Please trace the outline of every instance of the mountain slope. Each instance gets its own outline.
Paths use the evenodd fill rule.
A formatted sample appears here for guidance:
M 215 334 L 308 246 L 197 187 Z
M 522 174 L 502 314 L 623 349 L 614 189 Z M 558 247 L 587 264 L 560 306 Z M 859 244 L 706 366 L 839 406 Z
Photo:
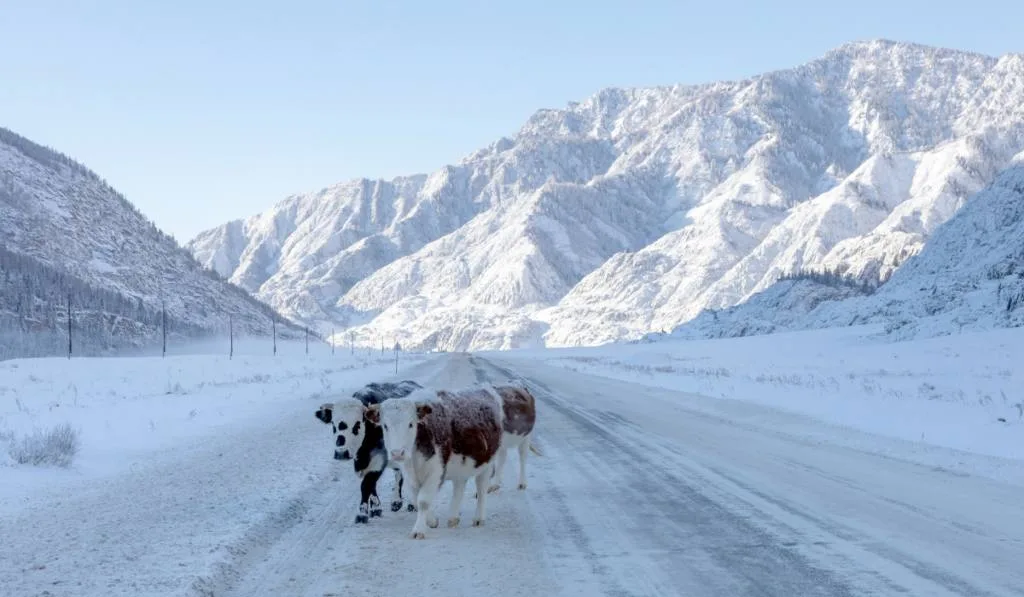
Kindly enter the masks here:
M 0 128 L 0 282 L 0 333 L 5 334 L 6 356 L 52 354 L 51 340 L 32 337 L 64 327 L 67 296 L 71 294 L 77 324 L 87 326 L 80 345 L 85 352 L 141 345 L 155 338 L 160 322 L 161 301 L 165 302 L 170 335 L 197 336 L 227 331 L 229 313 L 239 334 L 269 335 L 275 312 L 240 289 L 222 281 L 199 265 L 190 254 L 141 215 L 132 205 L 90 170 L 61 154 Z M 286 320 L 279 325 L 282 335 L 296 335 L 299 329 Z
M 643 89 L 607 89 L 565 110 L 539 110 L 513 138 L 504 139 L 432 175 L 377 182 L 359 181 L 288 199 L 265 214 L 203 233 L 188 245 L 197 258 L 289 314 L 318 326 L 344 325 L 365 341 L 383 336 L 424 348 L 465 349 L 600 343 L 672 328 L 706 309 L 732 306 L 771 286 L 782 275 L 810 268 L 845 272 L 864 280 L 881 280 L 919 250 L 929 237 L 1024 146 L 1024 61 L 1018 56 L 994 57 L 887 41 L 849 43 L 808 64 L 739 81 Z
M 608 144 L 585 139 L 552 139 L 537 135 L 514 145 L 504 138 L 458 166 L 448 166 L 435 173 L 386 181 L 356 180 L 314 193 L 290 197 L 268 212 L 201 233 L 187 245 L 199 261 L 288 314 L 321 326 L 331 321 L 346 322 L 347 308 L 338 309 L 335 303 L 358 282 L 397 258 L 416 252 L 429 243 L 460 228 L 482 212 L 534 192 L 548 181 L 585 183 L 607 168 L 613 156 Z M 569 163 L 565 167 L 545 156 L 553 154 Z
M 887 333 L 894 338 L 929 337 L 962 331 L 1024 326 L 1024 152 L 988 186 L 976 195 L 948 221 L 939 227 L 923 249 L 894 273 L 891 279 L 871 294 L 840 284 L 824 284 L 808 279 L 779 282 L 746 302 L 720 312 L 707 312 L 677 328 L 671 335 L 686 338 L 735 336 L 860 324 L 885 324 Z
M 870 281 L 887 278 L 906 258 L 918 252 L 935 227 L 945 221 L 963 204 L 969 194 L 981 188 L 1020 146 L 1018 141 L 1007 143 L 994 134 L 992 140 L 972 135 L 924 152 L 874 154 L 833 189 L 788 209 L 768 231 L 758 234 L 723 233 L 721 223 L 728 222 L 736 206 L 727 198 L 717 206 L 726 211 L 719 217 L 694 217 L 695 224 L 669 234 L 637 253 L 619 255 L 583 280 L 553 312 L 554 323 L 546 338 L 566 345 L 579 338 L 596 343 L 640 335 L 646 331 L 671 328 L 707 309 L 718 309 L 738 304 L 775 283 L 781 276 L 808 269 L 836 271 Z M 592 323 L 639 311 L 647 314 L 646 319 L 628 318 L 631 328 L 620 324 L 614 332 Z

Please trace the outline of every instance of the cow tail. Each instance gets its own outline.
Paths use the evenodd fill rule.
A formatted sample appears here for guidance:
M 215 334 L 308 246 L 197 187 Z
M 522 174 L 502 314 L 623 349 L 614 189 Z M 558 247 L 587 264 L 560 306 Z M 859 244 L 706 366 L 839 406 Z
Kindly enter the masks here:
M 544 455 L 542 451 L 540 451 L 538 447 L 533 443 L 532 438 L 527 440 L 529 443 L 529 451 L 536 455 L 543 457 Z

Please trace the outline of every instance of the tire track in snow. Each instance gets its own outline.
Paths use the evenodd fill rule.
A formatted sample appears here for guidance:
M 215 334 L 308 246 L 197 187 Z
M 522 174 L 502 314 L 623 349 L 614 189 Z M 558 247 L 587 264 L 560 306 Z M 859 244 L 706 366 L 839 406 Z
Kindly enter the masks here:
M 250 530 L 242 540 L 227 549 L 228 557 L 214 566 L 213 571 L 196 579 L 189 592 L 196 597 L 216 597 L 231 591 L 253 591 L 247 586 L 252 576 L 265 577 L 271 573 L 290 578 L 288 572 L 274 567 L 281 559 L 270 560 L 267 556 L 281 544 L 291 549 L 293 557 L 298 550 L 304 554 L 328 543 L 327 534 L 337 531 L 334 522 L 348 519 L 352 504 L 357 502 L 357 484 L 349 484 L 343 476 L 338 482 L 320 483 L 304 492 L 302 496 L 293 500 L 278 514 Z M 275 588 L 267 594 L 288 594 L 287 586 Z M 296 529 L 301 530 L 296 537 Z

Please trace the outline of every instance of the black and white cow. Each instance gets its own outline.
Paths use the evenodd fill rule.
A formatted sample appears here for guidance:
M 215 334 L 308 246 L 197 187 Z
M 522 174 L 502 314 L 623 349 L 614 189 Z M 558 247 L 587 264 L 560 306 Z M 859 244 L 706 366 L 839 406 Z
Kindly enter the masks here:
M 386 451 L 381 427 L 365 417 L 367 407 L 380 404 L 394 398 L 401 398 L 422 387 L 414 381 L 405 380 L 397 383 L 388 382 L 370 383 L 353 393 L 352 398 L 343 398 L 333 403 L 322 404 L 315 414 L 317 419 L 331 425 L 335 436 L 334 459 L 341 461 L 353 460 L 354 471 L 361 479 L 361 498 L 355 523 L 367 523 L 371 517 L 382 516 L 382 507 L 377 492 L 377 483 L 387 467 L 394 470 L 395 476 L 391 506 L 392 511 L 399 511 L 403 504 L 402 492 L 403 480 L 401 465 L 390 462 Z M 415 510 L 410 502 L 409 511 Z
M 454 391 L 419 389 L 405 398 L 385 402 L 367 409 L 367 418 L 382 425 L 389 458 L 404 465 L 404 477 L 408 482 L 418 513 L 411 535 L 414 539 L 425 538 L 426 527 L 437 528 L 438 520 L 432 509 L 440 486 L 447 480 L 453 481 L 453 489 L 448 526 L 454 527 L 460 524 L 460 509 L 466 485 L 471 478 L 475 480 L 477 505 L 472 526 L 482 526 L 485 517 L 486 483 L 490 480 L 502 437 L 502 403 L 498 395 L 481 387 Z

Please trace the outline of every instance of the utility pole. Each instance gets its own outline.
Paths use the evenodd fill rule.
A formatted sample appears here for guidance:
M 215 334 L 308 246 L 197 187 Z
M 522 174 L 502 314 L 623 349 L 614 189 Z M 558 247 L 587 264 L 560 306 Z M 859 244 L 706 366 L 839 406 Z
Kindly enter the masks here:
M 350 354 L 354 355 L 354 333 L 350 331 L 349 333 L 350 345 Z
M 229 336 L 230 340 L 229 357 L 230 361 L 233 357 L 233 315 L 229 313 Z
M 164 299 L 161 299 L 161 307 L 162 341 L 162 357 L 166 357 L 166 312 L 165 303 Z
M 308 327 L 309 326 L 305 327 L 305 354 L 308 355 L 309 349 L 309 331 Z
M 67 309 L 68 331 L 68 358 L 70 361 L 72 354 L 72 322 L 71 299 L 71 294 L 69 291 L 67 302 Z
M 332 326 L 331 333 L 331 338 L 330 342 L 331 346 L 331 352 L 333 356 L 335 353 L 335 345 L 336 341 L 335 330 Z
M 273 354 L 275 357 L 277 353 L 276 336 L 276 314 L 272 316 L 273 328 Z
M 399 351 L 400 347 L 398 343 L 396 337 L 395 344 L 395 373 L 397 376 L 398 372 L 399 356 Z

